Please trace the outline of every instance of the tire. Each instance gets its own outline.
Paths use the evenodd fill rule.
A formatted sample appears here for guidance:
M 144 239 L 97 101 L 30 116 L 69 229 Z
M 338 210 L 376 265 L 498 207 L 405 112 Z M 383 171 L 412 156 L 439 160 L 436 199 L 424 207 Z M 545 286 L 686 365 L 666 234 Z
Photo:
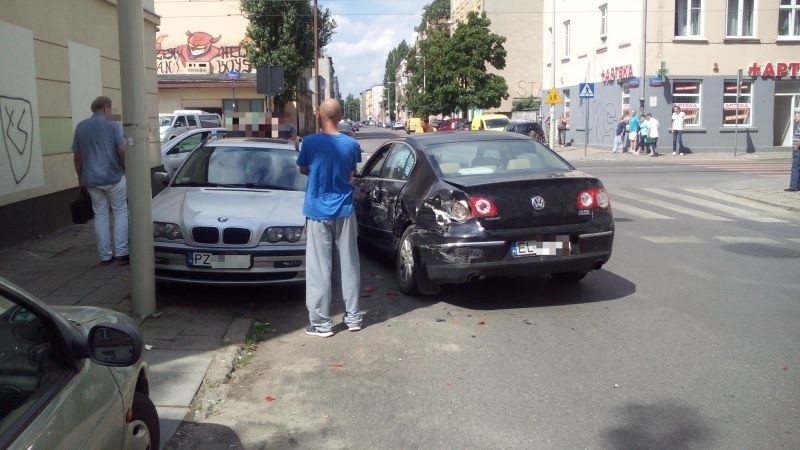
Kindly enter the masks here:
M 560 283 L 575 283 L 583 279 L 587 274 L 587 272 L 561 272 L 559 273 L 554 273 L 550 274 L 553 280 Z
M 132 419 L 128 426 L 128 448 L 144 448 L 158 450 L 160 443 L 160 425 L 157 410 L 149 397 L 142 393 L 136 392 L 134 396 L 132 410 Z
M 434 294 L 439 291 L 439 287 L 428 280 L 426 275 L 421 270 L 418 257 L 411 244 L 409 237 L 413 231 L 413 227 L 409 226 L 405 231 L 399 241 L 395 254 L 395 275 L 401 292 L 407 295 L 416 296 Z

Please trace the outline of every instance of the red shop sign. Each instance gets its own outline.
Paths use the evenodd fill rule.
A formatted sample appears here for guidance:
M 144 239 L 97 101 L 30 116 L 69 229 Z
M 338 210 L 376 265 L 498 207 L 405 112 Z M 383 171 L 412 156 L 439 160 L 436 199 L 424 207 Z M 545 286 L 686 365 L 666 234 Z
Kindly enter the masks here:
M 797 77 L 800 70 L 800 62 L 796 62 L 786 63 L 782 62 L 776 63 L 769 62 L 762 66 L 755 62 L 748 68 L 748 74 L 754 78 L 759 76 L 764 77 L 772 77 L 777 78 L 786 76 Z
M 632 64 L 627 65 L 614 67 L 601 71 L 601 77 L 604 82 L 614 80 L 618 80 L 631 78 L 634 76 L 633 73 Z

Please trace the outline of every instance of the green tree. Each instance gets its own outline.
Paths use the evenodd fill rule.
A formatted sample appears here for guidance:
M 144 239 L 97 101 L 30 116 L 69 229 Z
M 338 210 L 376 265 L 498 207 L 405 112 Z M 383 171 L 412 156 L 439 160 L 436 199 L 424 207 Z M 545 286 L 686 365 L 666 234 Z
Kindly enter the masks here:
M 456 111 L 466 114 L 468 110 L 475 108 L 486 109 L 500 106 L 502 100 L 508 98 L 508 88 L 504 78 L 495 74 L 487 73 L 487 65 L 497 69 L 504 69 L 507 52 L 503 46 L 506 38 L 490 31 L 489 27 L 491 23 L 484 13 L 469 12 L 466 23 L 459 23 L 442 52 L 442 56 L 428 72 L 427 84 L 436 90 L 436 97 L 440 98 L 442 113 L 451 114 Z
M 360 98 L 354 96 L 350 92 L 342 103 L 344 114 L 344 118 L 352 120 L 357 121 L 361 120 L 360 113 Z
M 314 64 L 314 47 L 313 8 L 309 0 L 241 0 L 241 10 L 249 22 L 246 32 L 248 58 L 253 66 L 271 65 L 284 67 L 284 91 L 275 98 L 275 102 L 280 108 L 293 99 L 298 89 L 298 81 L 302 76 L 304 69 Z M 337 24 L 332 18 L 329 10 L 319 8 L 318 13 L 318 45 L 321 50 L 330 42 Z
M 541 97 L 534 97 L 532 96 L 527 98 L 514 101 L 513 105 L 512 110 L 516 111 L 533 110 L 537 110 L 540 108 L 542 101 Z
M 389 120 L 392 121 L 396 114 L 392 114 L 395 108 L 394 102 L 398 98 L 395 80 L 395 70 L 400 62 L 408 55 L 409 47 L 404 39 L 397 47 L 389 52 L 385 65 L 384 80 L 384 86 L 386 90 L 383 101 L 383 105 L 389 112 Z M 391 104 L 387 104 L 390 97 L 392 100 Z
M 450 17 L 450 0 L 434 0 L 423 8 L 423 13 L 421 22 L 417 30 L 420 34 L 425 34 L 428 30 L 429 25 L 440 31 L 446 31 L 448 28 L 448 21 Z

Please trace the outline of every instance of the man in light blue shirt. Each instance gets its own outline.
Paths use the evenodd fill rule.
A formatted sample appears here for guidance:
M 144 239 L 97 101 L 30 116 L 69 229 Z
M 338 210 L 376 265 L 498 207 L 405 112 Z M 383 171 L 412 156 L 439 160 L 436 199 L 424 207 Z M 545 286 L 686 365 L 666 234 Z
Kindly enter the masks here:
M 74 164 L 80 186 L 85 187 L 90 194 L 95 218 L 94 226 L 99 256 L 102 264 L 110 264 L 116 256 L 118 262 L 125 264 L 129 262 L 128 233 L 128 217 L 126 183 L 124 168 L 126 147 L 120 125 L 109 120 L 112 113 L 111 99 L 105 96 L 99 96 L 90 104 L 93 116 L 80 122 L 75 129 L 72 146 Z M 109 205 L 114 217 L 114 247 L 112 252 L 109 214 Z
M 635 110 L 631 110 L 631 118 L 629 124 L 629 140 L 631 145 L 630 150 L 631 153 L 638 153 L 638 141 L 639 123 L 639 119 L 637 115 Z
M 335 271 L 341 278 L 342 293 L 346 311 L 344 321 L 350 331 L 357 331 L 361 329 L 362 320 L 359 307 L 360 283 L 360 264 L 357 245 L 357 228 L 351 179 L 361 158 L 361 150 L 357 141 L 349 136 L 339 133 L 337 125 L 342 118 L 341 104 L 335 99 L 328 99 L 321 104 L 318 112 L 323 131 L 306 137 L 297 159 L 300 173 L 308 176 L 303 212 L 307 218 L 306 227 L 307 238 L 306 261 L 306 299 L 310 323 L 305 332 L 310 335 L 325 337 L 333 336 L 330 309 L 332 297 L 332 278 Z

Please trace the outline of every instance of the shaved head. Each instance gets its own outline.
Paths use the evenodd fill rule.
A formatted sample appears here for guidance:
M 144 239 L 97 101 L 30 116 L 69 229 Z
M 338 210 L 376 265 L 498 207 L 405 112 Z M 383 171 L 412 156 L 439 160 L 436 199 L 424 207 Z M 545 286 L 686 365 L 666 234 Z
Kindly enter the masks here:
M 321 120 L 327 120 L 337 122 L 342 116 L 343 111 L 341 105 L 339 101 L 331 98 L 323 101 L 320 106 L 319 112 Z

